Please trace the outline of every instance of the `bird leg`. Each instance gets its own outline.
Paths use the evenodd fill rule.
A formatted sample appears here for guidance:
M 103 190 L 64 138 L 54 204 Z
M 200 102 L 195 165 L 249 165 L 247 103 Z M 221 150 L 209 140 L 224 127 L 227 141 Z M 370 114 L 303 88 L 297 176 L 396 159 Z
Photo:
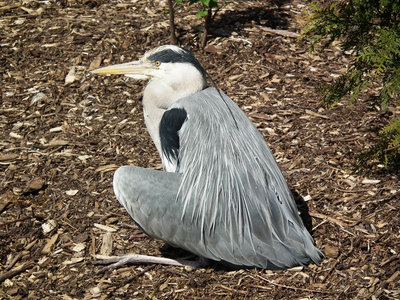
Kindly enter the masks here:
M 136 224 L 120 223 L 116 224 L 122 227 L 127 228 L 134 230 L 140 229 Z
M 138 234 L 132 234 L 129 236 L 129 240 L 131 240 L 139 238 L 143 238 L 150 237 L 145 233 L 140 233 Z M 131 225 L 133 224 L 122 223 L 117 224 L 120 225 L 122 227 L 128 228 L 134 230 L 140 230 L 140 228 L 135 224 Z
M 129 240 L 137 239 L 140 238 L 144 238 L 149 237 L 147 234 L 143 233 L 139 234 L 133 234 L 129 236 Z
M 178 260 L 168 258 L 149 256 L 145 255 L 133 254 L 129 254 L 121 256 L 97 261 L 90 262 L 93 264 L 112 264 L 98 270 L 96 273 L 100 273 L 104 272 L 108 270 L 115 269 L 128 264 L 160 264 L 176 266 L 196 268 L 205 267 L 208 265 L 208 259 L 201 257 L 197 260 L 193 261 L 189 260 L 177 259 Z

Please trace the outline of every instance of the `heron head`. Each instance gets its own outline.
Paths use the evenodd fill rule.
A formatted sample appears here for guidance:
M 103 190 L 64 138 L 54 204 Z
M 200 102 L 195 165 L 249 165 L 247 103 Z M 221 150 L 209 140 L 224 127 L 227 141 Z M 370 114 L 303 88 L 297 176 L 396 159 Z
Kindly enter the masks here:
M 121 74 L 139 80 L 150 80 L 158 79 L 175 89 L 190 85 L 194 85 L 200 90 L 206 86 L 206 72 L 196 58 L 188 50 L 172 45 L 164 45 L 156 48 L 145 53 L 141 60 L 121 64 L 113 65 L 91 71 L 98 74 Z

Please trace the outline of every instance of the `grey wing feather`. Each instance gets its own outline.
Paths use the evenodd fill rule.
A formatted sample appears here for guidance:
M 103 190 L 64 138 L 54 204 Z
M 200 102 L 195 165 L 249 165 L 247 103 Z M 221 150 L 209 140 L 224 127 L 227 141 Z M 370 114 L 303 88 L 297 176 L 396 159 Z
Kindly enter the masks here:
M 180 226 L 177 222 L 173 222 L 172 218 L 177 205 L 176 198 L 181 181 L 181 175 L 177 173 L 170 173 L 130 166 L 124 166 L 115 171 L 113 183 L 116 196 L 119 201 L 125 208 L 134 221 L 149 235 L 155 237 L 165 240 L 173 239 L 178 226 Z
M 318 263 L 321 259 L 321 253 L 313 244 L 313 240 L 301 221 L 295 202 L 279 167 L 261 135 L 244 113 L 229 97 L 214 88 L 208 88 L 176 102 L 173 107 L 186 109 L 188 119 L 182 126 L 180 137 L 181 143 L 179 159 L 181 172 L 183 176 L 178 198 L 183 204 L 185 208 L 181 216 L 182 221 L 193 222 L 199 229 L 198 233 L 202 244 L 206 245 L 204 256 L 218 260 L 225 260 L 232 264 L 273 268 L 284 268 L 296 265 L 303 265 L 313 261 Z M 226 247 L 214 247 L 222 242 Z
M 187 116 L 179 131 L 180 148 L 178 157 L 180 173 L 168 173 L 132 167 L 123 167 L 116 172 L 114 182 L 117 197 L 137 223 L 150 235 L 204 257 L 236 266 L 259 267 L 273 269 L 282 269 L 299 265 L 305 265 L 312 261 L 320 263 L 322 253 L 313 245 L 313 239 L 303 225 L 291 193 L 275 160 L 261 135 L 239 107 L 228 97 L 214 88 L 207 89 L 175 102 L 170 109 L 176 108 L 186 110 Z

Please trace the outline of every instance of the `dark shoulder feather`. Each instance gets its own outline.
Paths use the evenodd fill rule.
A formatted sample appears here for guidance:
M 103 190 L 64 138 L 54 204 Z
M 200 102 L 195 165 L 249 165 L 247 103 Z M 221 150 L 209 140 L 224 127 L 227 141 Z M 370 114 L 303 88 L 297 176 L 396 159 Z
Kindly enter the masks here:
M 160 134 L 161 146 L 163 155 L 168 159 L 169 163 L 172 163 L 178 165 L 178 159 L 180 144 L 179 131 L 187 118 L 187 113 L 184 109 L 180 108 L 175 108 L 168 110 L 164 113 L 160 123 L 160 129 L 159 127 Z

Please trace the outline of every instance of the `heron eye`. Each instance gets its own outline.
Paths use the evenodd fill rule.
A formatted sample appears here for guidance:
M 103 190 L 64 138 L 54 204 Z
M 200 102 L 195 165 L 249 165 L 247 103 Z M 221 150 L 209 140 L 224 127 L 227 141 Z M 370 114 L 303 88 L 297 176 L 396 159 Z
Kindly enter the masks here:
M 159 67 L 161 64 L 161 62 L 160 61 L 156 61 L 154 62 L 155 66 Z

